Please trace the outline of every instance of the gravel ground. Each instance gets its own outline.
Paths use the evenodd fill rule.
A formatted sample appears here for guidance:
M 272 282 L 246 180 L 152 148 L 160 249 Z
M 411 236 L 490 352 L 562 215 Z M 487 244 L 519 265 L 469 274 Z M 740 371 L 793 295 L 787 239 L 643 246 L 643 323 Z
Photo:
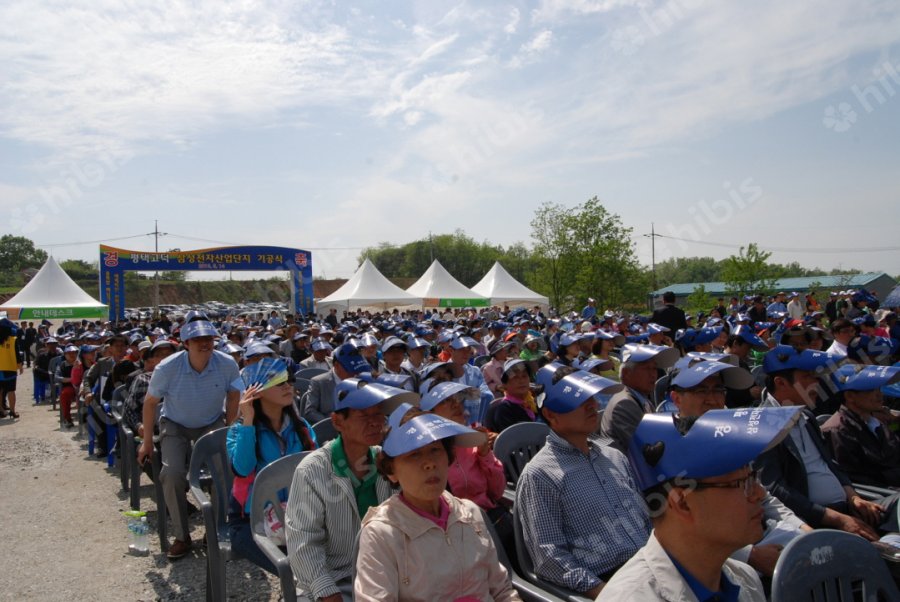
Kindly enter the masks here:
M 76 429 L 60 431 L 57 414 L 49 405 L 33 406 L 31 370 L 27 368 L 17 384 L 19 420 L 0 419 L 0 559 L 0 600 L 99 601 L 205 600 L 205 550 L 196 546 L 204 532 L 199 514 L 191 518 L 194 552 L 172 564 L 159 549 L 156 506 L 150 481 L 144 476 L 141 491 L 141 509 L 147 511 L 151 529 L 151 555 L 139 558 L 128 554 L 129 535 L 121 512 L 128 510 L 128 495 L 120 489 L 117 468 L 107 468 L 106 461 L 88 457 L 86 436 L 79 438 Z M 227 563 L 228 600 L 278 601 L 281 595 L 277 579 L 242 559 Z

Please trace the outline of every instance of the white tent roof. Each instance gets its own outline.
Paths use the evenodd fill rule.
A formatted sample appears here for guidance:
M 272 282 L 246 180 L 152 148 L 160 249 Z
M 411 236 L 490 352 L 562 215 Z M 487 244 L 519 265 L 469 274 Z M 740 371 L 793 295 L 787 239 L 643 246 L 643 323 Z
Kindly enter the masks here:
M 508 304 L 513 305 L 549 305 L 549 299 L 531 290 L 513 278 L 499 262 L 495 262 L 489 272 L 471 289 L 478 294 L 490 298 L 492 305 Z
M 96 300 L 77 285 L 51 256 L 44 265 L 26 286 L 16 295 L 0 307 L 11 314 L 15 313 L 23 317 L 45 317 L 49 318 L 66 317 L 90 317 L 86 314 L 98 314 L 94 317 L 106 316 L 107 306 Z
M 326 312 L 333 308 L 373 308 L 384 309 L 407 306 L 422 306 L 422 299 L 405 291 L 391 282 L 384 276 L 380 272 L 369 259 L 366 259 L 350 279 L 336 291 L 316 303 L 316 310 L 320 313 Z
M 485 297 L 476 293 L 459 282 L 440 264 L 438 260 L 434 260 L 431 265 L 415 284 L 409 287 L 406 291 L 423 299 L 457 299 L 484 300 Z

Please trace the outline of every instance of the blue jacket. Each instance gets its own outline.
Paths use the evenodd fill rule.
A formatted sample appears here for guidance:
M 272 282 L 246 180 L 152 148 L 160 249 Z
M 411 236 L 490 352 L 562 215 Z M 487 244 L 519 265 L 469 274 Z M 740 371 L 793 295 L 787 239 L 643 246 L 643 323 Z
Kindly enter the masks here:
M 249 515 L 251 506 L 252 488 L 256 473 L 272 462 L 290 454 L 306 451 L 294 427 L 290 418 L 286 417 L 279 435 L 264 426 L 244 425 L 238 422 L 232 424 L 227 434 L 226 448 L 235 477 L 232 492 L 233 501 L 238 502 L 232 506 L 242 507 L 245 514 Z M 304 420 L 313 442 L 317 444 L 314 432 L 308 423 Z M 280 494 L 282 501 L 287 501 L 287 493 L 285 489 Z M 257 456 L 257 438 L 259 438 L 259 456 Z

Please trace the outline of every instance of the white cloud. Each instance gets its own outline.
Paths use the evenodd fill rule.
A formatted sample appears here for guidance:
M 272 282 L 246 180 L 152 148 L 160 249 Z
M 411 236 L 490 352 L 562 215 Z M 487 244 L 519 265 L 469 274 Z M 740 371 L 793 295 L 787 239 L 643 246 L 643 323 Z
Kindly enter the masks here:
M 510 11 L 510 19 L 508 23 L 504 26 L 504 32 L 510 35 L 516 33 L 517 27 L 520 21 L 520 12 L 518 8 L 513 7 Z

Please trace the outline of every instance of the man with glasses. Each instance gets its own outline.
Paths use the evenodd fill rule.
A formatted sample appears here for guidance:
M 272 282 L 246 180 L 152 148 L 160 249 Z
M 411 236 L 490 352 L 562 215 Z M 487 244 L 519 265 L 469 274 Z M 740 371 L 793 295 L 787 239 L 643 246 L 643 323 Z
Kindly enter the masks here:
M 601 593 L 597 600 L 731 600 L 743 602 L 764 602 L 766 598 L 760 578 L 750 566 L 729 558 L 734 551 L 761 539 L 765 490 L 749 465 L 762 451 L 785 437 L 797 418 L 796 409 L 713 410 L 700 417 L 673 418 L 670 414 L 646 415 L 632 437 L 628 455 L 653 518 L 653 530 L 646 544 L 615 574 Z
M 379 383 L 367 384 L 359 379 L 347 378 L 337 386 L 337 398 L 331 417 L 339 436 L 305 458 L 295 469 L 285 515 L 288 556 L 300 589 L 313 601 L 336 602 L 352 600 L 353 546 L 363 518 L 370 507 L 377 506 L 392 495 L 391 484 L 376 471 L 375 459 L 384 436 L 387 415 L 403 402 L 418 405 L 418 395 Z
M 164 397 L 159 422 L 160 439 L 159 443 L 162 466 L 160 477 L 166 504 L 172 521 L 175 541 L 168 549 L 167 556 L 172 561 L 187 555 L 192 547 L 187 516 L 187 462 L 192 444 L 205 434 L 233 422 L 237 416 L 240 389 L 236 384 L 240 376 L 238 366 L 232 357 L 214 349 L 214 339 L 218 334 L 214 326 L 202 315 L 192 316 L 190 312 L 179 332 L 185 349 L 162 360 L 153 371 L 144 400 L 142 422 L 147 433 L 140 446 L 137 460 L 140 465 L 152 457 L 154 450 L 153 436 L 149 436 L 156 421 L 157 408 Z
M 672 380 L 670 393 L 679 418 L 698 418 L 711 410 L 725 410 L 726 390 L 743 389 L 753 383 L 753 377 L 744 369 L 724 362 L 712 361 L 699 361 L 680 370 Z M 763 537 L 735 551 L 730 558 L 748 563 L 761 573 L 771 577 L 783 547 L 796 536 L 812 529 L 781 503 L 778 499 L 766 492 L 762 501 L 764 528 L 765 532 Z
M 802 407 L 800 419 L 787 437 L 777 446 L 768 450 L 759 459 L 762 480 L 768 490 L 808 524 L 815 528 L 827 527 L 854 533 L 872 541 L 879 539 L 875 529 L 885 517 L 886 508 L 861 498 L 854 489 L 849 478 L 834 461 L 825 443 L 811 408 L 815 407 L 819 385 L 817 374 L 824 374 L 832 361 L 826 353 L 807 350 L 799 352 L 790 346 L 778 345 L 765 355 L 763 366 L 766 376 L 767 397 L 760 406 L 767 407 Z

